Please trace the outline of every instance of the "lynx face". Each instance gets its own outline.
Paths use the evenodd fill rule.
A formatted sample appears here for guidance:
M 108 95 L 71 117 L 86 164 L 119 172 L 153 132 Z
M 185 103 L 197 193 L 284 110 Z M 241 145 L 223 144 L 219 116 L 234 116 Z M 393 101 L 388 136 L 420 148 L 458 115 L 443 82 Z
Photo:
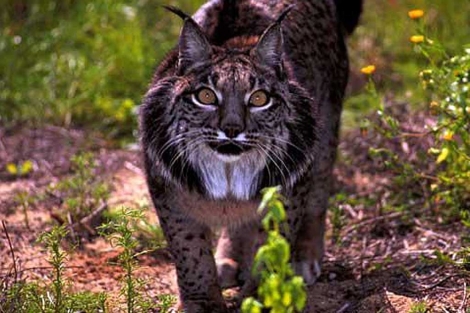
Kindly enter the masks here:
M 180 39 L 179 61 L 176 75 L 167 79 L 152 89 L 146 97 L 157 96 L 171 111 L 167 126 L 159 128 L 162 134 L 154 138 L 154 145 L 149 146 L 155 159 L 161 159 L 165 167 L 166 176 L 182 184 L 189 184 L 213 199 L 225 199 L 248 200 L 258 193 L 261 186 L 281 184 L 291 186 L 296 179 L 295 174 L 308 158 L 307 150 L 315 143 L 316 125 L 313 112 L 304 112 L 311 106 L 308 102 L 312 101 L 301 88 L 285 79 L 282 61 L 282 36 L 280 27 L 276 25 L 267 29 L 257 44 L 250 49 L 212 47 L 194 22 L 186 21 Z
M 265 79 L 254 67 L 247 56 L 237 55 L 214 65 L 208 75 L 202 78 L 194 77 L 176 105 L 179 107 L 181 117 L 177 122 L 175 138 L 182 138 L 178 147 L 188 161 L 200 174 L 207 193 L 213 198 L 217 199 L 232 196 L 237 199 L 246 200 L 256 192 L 260 177 L 260 172 L 268 165 L 268 161 L 273 162 L 268 166 L 277 166 L 279 173 L 287 174 L 288 169 L 283 168 L 283 158 L 287 148 L 286 143 L 289 139 L 289 131 L 285 126 L 285 119 L 289 117 L 289 101 L 284 97 L 286 85 Z

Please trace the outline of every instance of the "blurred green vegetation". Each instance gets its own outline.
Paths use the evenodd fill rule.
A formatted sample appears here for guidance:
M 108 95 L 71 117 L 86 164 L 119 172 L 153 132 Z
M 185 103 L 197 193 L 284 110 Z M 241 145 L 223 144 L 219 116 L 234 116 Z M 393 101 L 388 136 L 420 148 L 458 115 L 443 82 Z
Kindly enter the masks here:
M 419 109 L 425 101 L 425 93 L 420 84 L 419 73 L 427 64 L 426 58 L 416 53 L 414 44 L 410 42 L 410 36 L 415 35 L 415 22 L 408 17 L 408 11 L 415 9 L 424 10 L 425 14 L 423 18 L 427 35 L 440 41 L 450 55 L 462 53 L 464 45 L 470 43 L 469 31 L 470 23 L 470 0 L 451 1 L 445 0 L 365 0 L 365 6 L 361 24 L 357 29 L 349 42 L 352 72 L 359 73 L 360 68 L 369 64 L 373 64 L 378 68 L 374 76 L 378 93 L 386 98 L 409 103 L 415 108 Z M 356 126 L 365 113 L 379 108 L 371 108 L 362 88 L 357 88 L 358 84 L 353 82 L 353 88 L 344 106 L 345 110 L 343 120 L 346 129 L 352 126 Z M 357 79 L 353 74 L 352 80 Z
M 0 123 L 24 122 L 33 123 L 51 123 L 67 126 L 85 126 L 102 130 L 111 136 L 129 135 L 136 127 L 134 109 L 145 92 L 156 64 L 173 46 L 181 24 L 176 17 L 164 11 L 161 6 L 162 2 L 153 0 L 103 0 L 99 1 L 83 0 L 79 1 L 69 0 L 30 0 L 18 1 L 8 0 L 0 12 L 1 26 L 0 51 Z M 177 5 L 192 13 L 202 1 L 186 1 L 182 3 L 167 0 L 170 4 Z
M 179 19 L 162 9 L 161 4 L 177 5 L 187 12 L 194 12 L 203 1 L 162 0 L 103 0 L 99 1 L 83 0 L 5 0 L 0 15 L 0 123 L 7 124 L 26 122 L 30 124 L 52 123 L 63 126 L 80 126 L 102 131 L 111 136 L 130 136 L 136 128 L 135 109 L 145 91 L 157 63 L 174 46 L 181 24 Z M 409 42 L 412 27 L 406 11 L 415 8 L 426 10 L 426 22 L 433 36 L 440 39 L 450 51 L 456 51 L 467 41 L 470 22 L 470 1 L 426 0 L 393 0 L 381 1 L 367 0 L 362 24 L 350 41 L 353 72 L 366 64 L 377 64 L 378 91 L 406 98 L 411 102 L 422 102 L 422 92 L 418 85 L 417 75 L 422 65 L 413 53 L 413 47 Z M 362 95 L 354 94 L 361 88 L 353 88 L 353 92 L 346 105 L 346 117 L 354 124 L 356 113 L 362 114 L 369 109 Z

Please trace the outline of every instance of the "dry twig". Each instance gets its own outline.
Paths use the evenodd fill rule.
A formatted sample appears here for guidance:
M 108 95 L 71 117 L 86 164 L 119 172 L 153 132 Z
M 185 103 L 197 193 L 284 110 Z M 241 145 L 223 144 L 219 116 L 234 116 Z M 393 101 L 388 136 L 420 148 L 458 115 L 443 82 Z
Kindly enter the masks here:
M 347 311 L 350 307 L 351 306 L 350 303 L 347 303 L 343 305 L 336 313 L 343 313 Z
M 73 229 L 80 225 L 84 226 L 91 234 L 95 235 L 96 231 L 92 229 L 89 225 L 90 221 L 92 220 L 104 211 L 107 207 L 107 203 L 103 202 L 99 207 L 83 218 L 78 222 L 71 225 L 69 227 Z
M 466 306 L 467 300 L 467 287 L 466 282 L 464 282 L 463 289 L 463 297 L 462 302 L 458 310 L 458 313 L 465 313 Z
M 18 269 L 16 261 L 16 257 L 14 251 L 10 237 L 7 229 L 6 224 L 4 220 L 2 220 L 2 226 L 5 234 L 7 238 L 8 243 L 10 250 L 11 255 L 13 263 L 14 275 L 14 281 L 17 282 L 18 276 Z
M 460 286 L 459 288 L 452 288 L 440 287 L 441 284 L 452 278 L 461 276 L 461 274 L 454 274 L 445 277 L 434 283 L 430 285 L 421 284 L 412 281 L 411 283 L 419 287 L 421 287 L 422 288 L 416 291 L 419 292 L 425 292 L 433 289 L 439 287 L 446 290 L 451 291 L 453 291 L 460 290 Z
M 407 212 L 394 212 L 384 215 L 382 215 L 367 219 L 352 225 L 349 227 L 345 228 L 343 232 L 347 234 L 348 234 L 357 229 L 365 226 L 371 224 L 388 219 L 390 219 L 397 218 L 402 216 Z

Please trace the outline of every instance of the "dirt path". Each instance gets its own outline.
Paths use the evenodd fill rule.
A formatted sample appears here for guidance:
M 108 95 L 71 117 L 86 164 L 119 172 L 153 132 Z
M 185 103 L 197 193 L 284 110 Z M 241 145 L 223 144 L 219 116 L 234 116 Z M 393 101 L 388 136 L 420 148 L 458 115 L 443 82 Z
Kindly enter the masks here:
M 338 233 L 341 241 L 334 243 L 331 222 L 327 236 L 327 249 L 323 274 L 317 284 L 309 289 L 309 296 L 314 304 L 313 312 L 409 312 L 418 301 L 425 302 L 429 312 L 469 312 L 468 294 L 465 290 L 466 282 L 470 281 L 467 273 L 450 264 L 434 262 L 436 248 L 450 255 L 460 248 L 460 233 L 462 229 L 459 224 L 443 224 L 431 219 L 410 218 L 399 211 L 383 211 L 380 201 L 388 197 L 386 186 L 391 182 L 388 173 L 380 172 L 362 150 L 368 143 L 357 134 L 348 134 L 341 148 L 341 158 L 336 173 L 338 191 L 357 201 L 339 202 L 344 222 Z M 29 228 L 25 223 L 25 216 L 14 196 L 20 191 L 35 194 L 42 192 L 51 184 L 70 175 L 70 157 L 82 151 L 93 151 L 97 160 L 99 172 L 113 186 L 108 206 L 115 207 L 120 205 L 139 206 L 149 201 L 137 151 L 117 150 L 108 148 L 106 142 L 95 135 L 89 135 L 77 130 L 71 131 L 55 127 L 46 127 L 39 129 L 16 128 L 12 129 L 0 128 L 0 220 L 6 221 L 14 253 L 22 276 L 28 280 L 48 281 L 50 272 L 43 247 L 36 242 L 37 235 L 52 226 L 51 211 L 52 202 L 40 201 L 28 210 Z M 100 238 L 94 238 L 73 251 L 68 260 L 66 273 L 73 281 L 73 290 L 107 291 L 117 298 L 120 286 L 119 281 L 123 274 L 120 268 L 114 264 L 120 251 Z M 169 253 L 164 248 L 154 252 L 140 256 L 137 276 L 147 281 L 146 290 L 153 299 L 162 294 L 176 294 L 175 270 Z M 0 234 L 0 281 L 12 273 L 13 261 L 6 234 L 3 230 Z M 11 162 L 17 164 L 28 160 L 33 162 L 33 171 L 24 177 L 17 177 L 6 172 L 6 164 Z M 153 224 L 158 222 L 152 209 L 146 213 Z

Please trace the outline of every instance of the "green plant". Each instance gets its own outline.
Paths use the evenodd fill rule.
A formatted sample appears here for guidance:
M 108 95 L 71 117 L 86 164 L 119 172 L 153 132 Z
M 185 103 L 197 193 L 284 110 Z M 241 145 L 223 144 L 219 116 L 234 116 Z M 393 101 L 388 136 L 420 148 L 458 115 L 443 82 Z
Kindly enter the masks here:
M 468 43 L 468 36 L 462 26 L 469 23 L 468 13 L 470 9 L 470 2 L 466 1 L 426 0 L 402 0 L 400 1 L 369 1 L 365 3 L 360 25 L 348 42 L 353 73 L 364 64 L 372 62 L 377 68 L 374 78 L 378 92 L 381 96 L 394 99 L 398 102 L 405 102 L 415 109 L 419 108 L 425 93 L 421 88 L 417 88 L 416 75 L 426 64 L 426 60 L 415 58 L 414 53 L 409 44 L 410 30 L 415 22 L 403 18 L 410 8 L 423 8 L 428 12 L 423 19 L 427 26 L 427 33 L 434 38 L 442 38 L 450 55 L 460 52 L 463 44 Z M 342 122 L 342 131 L 356 128 L 364 116 L 376 111 L 378 107 L 370 106 L 368 97 L 361 91 L 360 85 L 361 79 L 353 74 L 350 87 L 351 93 L 345 100 Z M 387 14 L 378 14 L 378 12 L 387 12 Z
M 420 76 L 423 88 L 427 91 L 427 96 L 430 107 L 431 113 L 437 116 L 437 122 L 430 132 L 435 140 L 435 144 L 429 151 L 431 155 L 436 155 L 436 163 L 444 165 L 435 177 L 435 181 L 431 187 L 433 192 L 433 198 L 437 203 L 441 203 L 455 211 L 462 209 L 463 218 L 467 220 L 470 198 L 470 187 L 468 183 L 470 179 L 470 46 L 464 48 L 464 53 L 449 58 L 444 49 L 436 40 L 432 40 L 427 37 L 421 26 L 418 31 L 423 32 L 424 41 L 416 45 L 416 50 L 428 60 L 428 67 L 421 72 Z
M 273 313 L 278 313 L 301 312 L 306 303 L 307 297 L 303 278 L 295 275 L 289 263 L 290 259 L 290 247 L 288 242 L 281 234 L 281 228 L 286 226 L 284 223 L 286 216 L 285 210 L 281 200 L 281 196 L 277 187 L 267 188 L 263 191 L 263 198 L 258 211 L 263 212 L 267 209 L 262 222 L 263 227 L 267 234 L 267 239 L 265 244 L 260 247 L 256 254 L 253 267 L 253 275 L 259 276 L 260 282 L 257 292 L 259 300 L 252 297 L 245 299 L 242 304 L 242 312 L 247 313 L 255 313 L 262 312 L 263 309 L 268 309 Z
M 464 240 L 464 244 L 463 242 L 464 247 L 461 249 L 457 255 L 459 258 L 458 264 L 464 269 L 467 271 L 470 271 L 470 245 L 468 241 L 469 240 L 468 237 L 465 237 Z
M 48 252 L 49 256 L 48 261 L 52 268 L 52 285 L 41 286 L 37 283 L 31 283 L 17 277 L 15 277 L 12 283 L 8 284 L 7 280 L 2 281 L 0 293 L 0 312 L 5 313 L 65 313 L 81 311 L 106 313 L 106 295 L 103 293 L 94 294 L 89 292 L 77 293 L 71 293 L 67 290 L 69 281 L 65 278 L 64 273 L 66 266 L 67 254 L 61 247 L 61 243 L 67 234 L 67 229 L 63 226 L 55 226 L 51 231 L 41 234 L 38 241 L 44 244 Z
M 32 204 L 34 204 L 37 199 L 38 198 L 25 191 L 20 191 L 14 196 L 15 202 L 16 202 L 20 205 L 23 212 L 24 217 L 25 225 L 27 229 L 30 229 L 29 221 L 28 212 Z
M 59 312 L 63 313 L 80 312 L 89 312 L 104 313 L 109 312 L 106 305 L 107 297 L 105 293 L 99 293 L 83 292 L 72 294 L 68 293 L 64 294 L 64 298 L 61 307 L 57 307 L 53 294 L 48 287 L 42 287 L 35 283 L 22 280 L 17 282 L 1 291 L 0 313 L 54 313 Z
M 164 235 L 162 230 L 159 224 L 147 218 L 140 218 L 138 219 L 134 219 L 132 220 L 134 231 L 134 237 L 139 241 L 139 246 L 149 250 L 154 250 L 165 247 L 166 243 Z M 115 220 L 120 220 L 122 213 L 122 209 L 118 208 L 112 208 L 104 212 L 103 216 L 106 220 L 110 221 Z M 148 202 L 144 199 L 131 208 L 142 213 L 142 216 L 150 209 Z
M 71 158 L 72 169 L 74 173 L 73 175 L 48 188 L 47 193 L 61 200 L 61 208 L 53 215 L 63 224 L 76 225 L 81 223 L 85 224 L 89 232 L 94 232 L 92 228 L 97 224 L 100 217 L 100 213 L 106 208 L 106 202 L 109 196 L 109 187 L 96 173 L 96 164 L 92 153 L 82 153 L 76 155 Z M 84 219 L 89 219 L 89 221 L 84 221 Z
M 343 209 L 341 208 L 342 203 L 346 202 L 347 198 L 346 194 L 342 193 L 338 193 L 335 197 L 330 206 L 329 214 L 329 218 L 332 225 L 332 242 L 335 244 L 341 244 L 341 231 L 346 222 Z
M 414 302 L 410 308 L 409 313 L 424 313 L 429 312 L 428 306 L 427 306 L 426 302 L 422 301 L 417 301 L 419 302 Z
M 43 233 L 38 240 L 45 244 L 46 248 L 49 252 L 50 257 L 48 260 L 49 264 L 53 267 L 53 278 L 52 282 L 53 300 L 53 308 L 55 313 L 60 313 L 63 309 L 65 280 L 63 274 L 65 267 L 65 262 L 67 258 L 66 252 L 62 250 L 60 245 L 62 240 L 66 237 L 67 231 L 63 225 L 58 227 L 54 227 L 50 232 Z
M 170 313 L 175 312 L 171 310 L 172 306 L 176 303 L 177 299 L 178 298 L 174 295 L 169 294 L 165 294 L 163 295 L 159 295 L 158 298 L 158 302 L 157 306 L 160 313 Z
M 428 207 L 441 216 L 448 222 L 459 219 L 465 227 L 470 227 L 470 74 L 470 46 L 465 46 L 456 56 L 450 56 L 443 45 L 436 40 L 430 38 L 428 28 L 423 19 L 425 13 L 421 10 L 409 11 L 409 15 L 416 24 L 416 30 L 409 38 L 416 53 L 422 57 L 421 62 L 425 68 L 419 74 L 422 86 L 425 92 L 424 97 L 429 106 L 429 112 L 435 116 L 435 123 L 429 127 L 427 131 L 420 133 L 411 133 L 404 131 L 400 122 L 384 108 L 383 104 L 379 105 L 378 113 L 381 123 L 375 125 L 375 130 L 385 138 L 398 140 L 404 144 L 411 138 L 418 138 L 422 140 L 427 140 L 431 143 L 428 151 L 423 151 L 421 162 L 429 162 L 430 158 L 434 160 L 434 165 L 430 166 L 409 162 L 403 162 L 402 158 L 394 151 L 386 148 L 370 149 L 371 156 L 382 158 L 386 167 L 395 173 L 394 184 L 400 188 L 397 194 L 397 203 L 400 202 L 403 210 L 413 206 L 413 188 L 405 188 L 414 184 L 421 187 L 422 191 L 421 197 L 426 198 Z M 463 264 L 468 258 L 465 245 L 469 242 L 468 235 L 462 234 L 462 240 L 463 248 L 461 254 Z M 368 88 L 367 92 L 372 99 L 377 99 L 377 94 L 374 89 Z M 373 80 L 368 81 L 373 84 Z
M 470 229 L 470 95 L 470 45 L 464 46 L 463 52 L 450 57 L 444 46 L 434 39 L 428 37 L 424 23 L 418 21 L 417 33 L 422 37 L 422 41 L 416 42 L 415 50 L 428 61 L 428 65 L 420 74 L 422 85 L 426 92 L 427 99 L 430 104 L 431 113 L 438 117 L 436 124 L 429 133 L 434 138 L 434 145 L 429 149 L 429 153 L 436 156 L 437 171 L 432 175 L 433 181 L 430 186 L 432 198 L 435 206 L 442 210 L 449 210 L 453 216 L 459 216 L 464 226 Z M 464 247 L 460 253 L 462 257 L 461 261 L 464 265 L 469 258 L 468 250 Z M 462 235 L 462 244 L 468 243 L 468 235 Z
M 133 209 L 123 208 L 120 214 L 116 215 L 116 217 L 99 227 L 101 234 L 107 238 L 111 244 L 122 249 L 119 259 L 119 264 L 124 269 L 125 273 L 122 280 L 123 284 L 121 291 L 121 295 L 125 298 L 126 304 L 126 313 L 143 312 L 151 308 L 152 304 L 149 300 L 145 299 L 142 294 L 142 288 L 145 282 L 135 277 L 136 263 L 136 257 L 149 251 L 144 251 L 136 253 L 135 251 L 138 245 L 138 241 L 134 235 L 136 231 L 136 221 L 143 219 L 142 212 Z

